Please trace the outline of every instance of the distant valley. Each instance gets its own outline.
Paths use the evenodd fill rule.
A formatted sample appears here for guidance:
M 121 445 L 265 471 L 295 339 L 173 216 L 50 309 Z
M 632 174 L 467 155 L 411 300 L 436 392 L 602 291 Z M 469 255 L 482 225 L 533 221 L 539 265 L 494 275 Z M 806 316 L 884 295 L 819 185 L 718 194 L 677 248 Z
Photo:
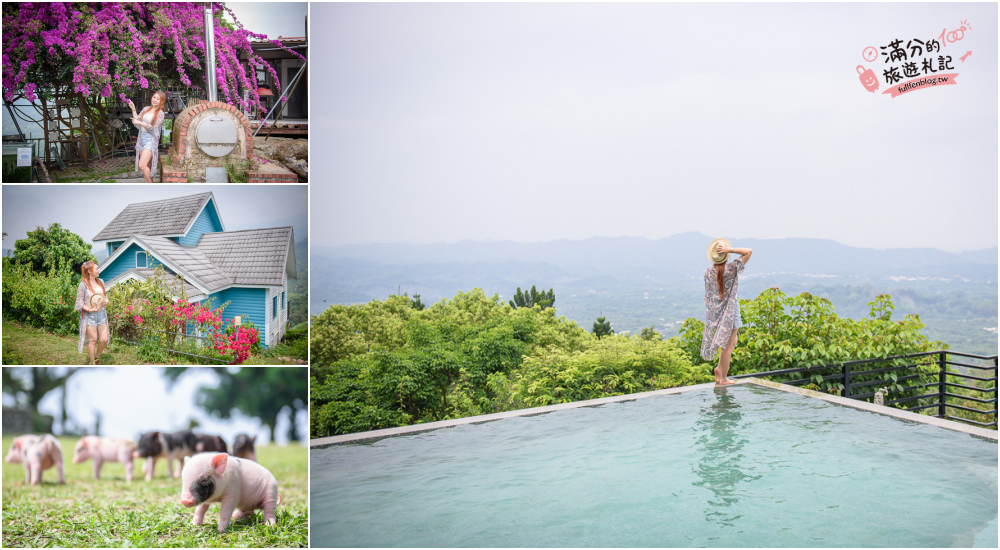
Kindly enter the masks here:
M 333 303 L 355 304 L 401 292 L 419 296 L 428 304 L 477 287 L 508 301 L 517 288 L 555 289 L 557 314 L 576 321 L 589 330 L 597 316 L 605 314 L 617 332 L 636 332 L 653 324 L 665 337 L 676 335 L 680 320 L 704 315 L 702 275 L 708 264 L 704 250 L 711 238 L 694 232 L 654 241 L 640 238 L 596 238 L 579 241 L 554 241 L 542 243 L 482 242 L 425 245 L 383 244 L 312 248 L 311 307 L 314 316 Z M 997 353 L 997 248 L 957 255 L 933 249 L 880 251 L 843 246 L 832 241 L 808 239 L 745 239 L 738 244 L 754 248 L 754 255 L 741 279 L 740 297 L 753 299 L 762 289 L 777 286 L 790 295 L 806 291 L 831 299 L 839 315 L 854 318 L 867 317 L 867 303 L 879 293 L 891 293 L 896 307 L 894 319 L 913 312 L 920 315 L 929 338 L 949 343 L 953 349 L 981 353 Z

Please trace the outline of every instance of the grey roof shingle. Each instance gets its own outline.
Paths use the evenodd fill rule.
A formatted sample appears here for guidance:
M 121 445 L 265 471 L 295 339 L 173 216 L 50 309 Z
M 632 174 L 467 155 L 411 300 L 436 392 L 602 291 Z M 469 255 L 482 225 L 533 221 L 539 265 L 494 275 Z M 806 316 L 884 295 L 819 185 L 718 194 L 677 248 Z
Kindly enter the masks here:
M 230 277 L 234 284 L 259 285 L 281 285 L 286 266 L 293 231 L 291 227 L 273 228 L 220 232 L 203 234 L 198 242 L 197 249 Z
M 145 280 L 152 276 L 154 269 L 148 268 L 132 268 L 120 274 L 109 281 L 105 285 L 109 287 L 127 278 L 130 274 L 134 274 Z M 184 288 L 188 298 L 196 296 L 202 293 L 202 292 L 185 279 Z M 172 270 L 165 268 L 164 271 L 169 275 L 175 275 Z
M 212 197 L 212 192 L 198 194 L 163 200 L 130 204 L 103 229 L 93 240 L 104 241 L 115 239 L 126 239 L 134 235 L 177 235 L 183 233 L 192 219 L 197 216 L 208 199 Z
M 167 238 L 141 235 L 132 235 L 140 245 L 152 251 L 165 262 L 171 264 L 176 267 L 176 271 L 192 283 L 213 292 L 233 284 L 233 280 L 196 247 L 183 246 Z

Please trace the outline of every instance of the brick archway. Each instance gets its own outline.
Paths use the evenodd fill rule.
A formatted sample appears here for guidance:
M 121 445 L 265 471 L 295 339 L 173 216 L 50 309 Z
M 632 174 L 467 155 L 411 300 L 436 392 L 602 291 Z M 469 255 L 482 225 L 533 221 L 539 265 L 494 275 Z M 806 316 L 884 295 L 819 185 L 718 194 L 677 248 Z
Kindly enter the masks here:
M 180 121 L 175 121 L 175 125 L 174 129 L 178 138 L 177 151 L 180 159 L 184 159 L 187 155 L 186 139 L 189 126 L 193 119 L 199 114 L 209 109 L 213 108 L 226 110 L 233 114 L 241 124 L 245 134 L 246 146 L 246 158 L 250 158 L 253 152 L 253 134 L 247 118 L 235 107 L 227 103 L 217 101 L 213 102 L 209 101 L 200 103 L 191 108 L 186 110 Z

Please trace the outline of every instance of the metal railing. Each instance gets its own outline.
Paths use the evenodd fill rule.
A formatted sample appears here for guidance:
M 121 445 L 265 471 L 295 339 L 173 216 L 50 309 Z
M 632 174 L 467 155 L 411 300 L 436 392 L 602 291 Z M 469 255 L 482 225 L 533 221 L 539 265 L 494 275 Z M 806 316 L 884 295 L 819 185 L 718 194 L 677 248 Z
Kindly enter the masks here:
M 808 373 L 804 378 L 780 381 L 786 385 L 801 386 L 816 382 L 816 376 L 823 381 L 836 381 L 844 386 L 840 396 L 861 400 L 874 397 L 877 392 L 857 389 L 881 385 L 889 386 L 929 376 L 938 379 L 929 383 L 907 385 L 900 391 L 890 391 L 888 394 L 910 392 L 922 388 L 935 388 L 933 392 L 915 396 L 901 397 L 883 402 L 887 406 L 896 405 L 900 408 L 911 411 L 938 408 L 935 417 L 963 422 L 983 427 L 997 427 L 998 413 L 997 409 L 998 355 L 985 356 L 945 350 L 926 352 L 780 370 L 741 374 L 730 377 L 735 379 L 752 377 L 763 378 Z M 851 379 L 866 375 L 889 373 L 911 369 L 915 374 L 904 373 L 893 380 L 878 379 L 851 384 Z M 899 365 L 865 370 L 851 370 L 854 366 L 921 358 L 926 360 Z M 992 416 L 992 422 L 981 422 L 948 414 L 948 409 L 960 410 L 983 416 L 988 420 Z M 949 370 L 948 366 L 953 366 L 994 372 L 992 377 L 985 377 Z M 965 400 L 994 406 L 990 410 L 983 410 L 948 402 L 948 398 Z M 949 388 L 957 388 L 994 395 L 989 399 L 979 398 L 948 392 Z M 949 377 L 992 383 L 992 387 L 985 388 L 949 382 Z M 950 360 L 949 355 L 992 362 L 992 366 L 975 365 Z M 918 367 L 937 366 L 936 372 L 920 371 Z M 931 403 L 919 404 L 930 399 Z M 904 407 L 904 403 L 913 404 Z

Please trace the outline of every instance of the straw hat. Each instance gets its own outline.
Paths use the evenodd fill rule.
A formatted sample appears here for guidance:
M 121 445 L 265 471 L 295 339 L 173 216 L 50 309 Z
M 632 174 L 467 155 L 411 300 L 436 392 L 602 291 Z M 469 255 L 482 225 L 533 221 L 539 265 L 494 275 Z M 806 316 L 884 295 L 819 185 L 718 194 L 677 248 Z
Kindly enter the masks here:
M 100 307 L 104 298 L 101 294 L 93 294 L 89 300 L 89 305 L 91 308 L 96 309 Z
M 717 253 L 717 246 L 721 243 L 727 248 L 731 248 L 731 244 L 726 238 L 720 238 L 712 241 L 708 248 L 707 253 L 708 258 L 715 264 L 721 264 L 726 262 L 728 258 L 728 253 L 720 254 Z

